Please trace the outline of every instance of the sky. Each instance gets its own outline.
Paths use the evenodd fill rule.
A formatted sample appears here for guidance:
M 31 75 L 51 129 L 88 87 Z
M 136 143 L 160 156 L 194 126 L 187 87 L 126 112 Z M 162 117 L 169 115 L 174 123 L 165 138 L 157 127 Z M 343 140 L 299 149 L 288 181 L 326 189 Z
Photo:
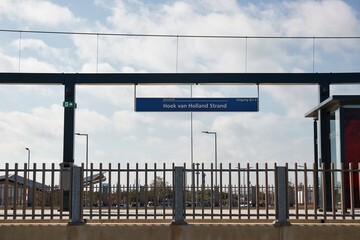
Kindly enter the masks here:
M 360 72 L 360 39 L 322 39 L 318 37 L 360 37 L 360 5 L 358 1 L 329 0 L 325 1 L 272 1 L 228 0 L 224 1 L 208 0 L 193 1 L 89 0 L 70 1 L 24 0 L 1 0 L 0 5 L 0 72 L 111 73 L 156 73 L 160 72 L 179 73 L 211 73 L 216 72 L 263 73 Z M 217 132 L 218 162 L 224 165 L 242 163 L 258 164 L 313 163 L 313 121 L 303 116 L 319 103 L 317 86 L 260 85 L 259 90 L 254 85 L 138 85 L 135 90 L 133 85 L 93 86 L 77 86 L 76 132 L 87 133 L 89 137 L 89 163 L 100 164 L 158 164 L 209 163 L 214 162 L 214 135 L 202 134 L 204 130 Z M 62 163 L 64 87 L 60 85 L 0 85 L 0 166 L 9 163 L 27 163 L 27 148 L 31 149 L 31 162 L 39 164 Z M 260 105 L 259 112 L 215 113 L 193 113 L 191 134 L 191 113 L 146 113 L 134 112 L 134 96 L 140 97 L 241 97 L 259 97 Z M 86 147 L 84 136 L 75 136 L 75 164 L 82 164 L 85 160 Z M 360 86 L 331 86 L 331 94 L 360 94 Z M 129 36 L 113 36 L 100 33 L 157 35 L 164 34 L 169 37 Z M 78 34 L 58 34 L 25 32 L 34 31 L 97 33 L 92 35 Z M 188 36 L 241 36 L 238 38 L 205 38 Z M 311 37 L 297 39 L 250 38 L 257 37 Z

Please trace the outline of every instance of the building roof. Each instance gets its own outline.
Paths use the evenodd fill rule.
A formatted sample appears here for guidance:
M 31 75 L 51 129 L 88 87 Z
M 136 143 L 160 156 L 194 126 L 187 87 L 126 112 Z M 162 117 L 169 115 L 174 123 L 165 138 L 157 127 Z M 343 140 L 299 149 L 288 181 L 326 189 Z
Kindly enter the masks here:
M 92 180 L 93 185 L 94 184 L 95 184 L 106 181 L 106 176 L 105 178 L 104 174 L 94 174 L 91 180 L 91 176 L 85 177 L 84 180 L 84 184 L 86 185 L 90 185 Z
M 95 184 L 106 181 L 106 176 L 105 178 L 104 174 L 94 174 L 91 180 L 91 176 L 85 177 L 83 180 L 85 185 L 90 185 L 92 180 L 92 184 Z M 17 181 L 18 185 L 24 185 L 25 179 L 24 177 L 17 175 Z M 26 186 L 29 187 L 33 187 L 34 182 L 32 180 L 28 179 L 26 181 Z M 35 182 L 35 188 L 41 190 L 43 186 L 43 184 L 38 182 Z M 11 175 L 8 177 L 8 181 L 14 183 L 15 183 L 15 175 Z M 5 175 L 1 176 L 0 177 L 0 183 L 3 182 L 5 182 Z M 44 189 L 48 189 L 49 187 L 50 186 L 44 185 Z
M 21 176 L 17 175 L 17 183 L 20 185 L 24 185 L 25 181 L 25 178 Z M 29 187 L 33 187 L 34 182 L 32 180 L 28 179 L 26 181 L 26 186 Z M 43 184 L 38 182 L 35 182 L 35 188 L 41 190 L 43 186 Z M 8 177 L 8 181 L 11 182 L 15 183 L 15 175 L 11 175 Z M 1 176 L 0 177 L 0 182 L 4 182 L 5 180 L 5 175 Z M 44 185 L 44 189 L 47 189 L 48 186 Z
M 341 107 L 341 106 L 350 105 L 360 105 L 360 95 L 333 95 L 333 96 L 327 99 L 314 108 L 305 114 L 305 117 L 317 119 L 318 117 L 319 110 L 324 109 L 328 110 L 329 112 L 337 109 Z

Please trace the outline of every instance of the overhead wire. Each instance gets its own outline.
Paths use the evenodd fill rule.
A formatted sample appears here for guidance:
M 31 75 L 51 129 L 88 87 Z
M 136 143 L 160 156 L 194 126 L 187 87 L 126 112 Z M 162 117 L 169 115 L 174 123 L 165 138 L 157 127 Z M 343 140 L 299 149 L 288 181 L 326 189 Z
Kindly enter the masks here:
M 117 33 L 95 32 L 91 32 L 69 31 L 56 31 L 34 30 L 27 30 L 5 29 L 0 29 L 0 32 L 10 32 L 17 33 L 22 32 L 22 33 L 45 34 L 50 34 L 73 35 L 88 35 L 111 36 L 116 36 L 139 37 L 153 37 L 184 38 L 220 38 L 227 39 L 225 38 L 236 39 L 360 39 L 360 36 L 272 36 L 268 35 L 268 36 L 262 35 L 264 36 L 248 35 L 196 35 L 188 34 L 190 35 L 184 34 L 157 34 L 135 33 Z

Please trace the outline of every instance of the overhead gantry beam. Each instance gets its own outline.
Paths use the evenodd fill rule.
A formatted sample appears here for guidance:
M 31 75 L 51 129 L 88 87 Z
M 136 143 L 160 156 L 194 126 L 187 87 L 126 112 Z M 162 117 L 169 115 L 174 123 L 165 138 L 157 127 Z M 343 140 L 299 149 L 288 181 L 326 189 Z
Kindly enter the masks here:
M 97 73 L 9 73 L 0 73 L 0 84 L 67 84 L 65 83 L 80 84 L 98 85 L 107 84 L 282 84 L 286 85 L 297 84 L 349 84 L 360 83 L 360 72 L 352 72 L 350 73 Z

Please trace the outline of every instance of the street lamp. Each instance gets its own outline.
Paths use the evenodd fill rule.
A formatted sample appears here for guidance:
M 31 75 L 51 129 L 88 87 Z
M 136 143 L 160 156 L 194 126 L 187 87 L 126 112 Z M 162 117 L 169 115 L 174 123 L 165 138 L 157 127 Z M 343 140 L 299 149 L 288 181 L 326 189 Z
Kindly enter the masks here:
M 245 174 L 247 170 L 252 169 L 252 167 L 247 167 L 249 168 L 236 168 L 243 171 L 243 184 L 245 185 L 249 184 L 250 180 L 248 183 L 246 183 L 245 178 Z
M 85 136 L 86 138 L 86 181 L 88 181 L 87 177 L 88 178 L 87 174 L 88 166 L 88 134 L 82 133 L 75 133 L 75 135 L 81 136 Z
M 27 206 L 30 206 L 31 205 L 30 194 L 30 190 L 31 192 L 30 188 L 29 179 L 30 163 L 30 157 L 31 153 L 29 152 L 31 152 L 29 148 L 28 147 L 24 148 L 28 151 L 28 159 L 27 174 L 27 179 L 26 183 L 24 183 L 27 187 L 28 191 L 27 204 Z
M 85 165 L 86 169 L 85 174 L 86 174 L 85 187 L 86 185 L 85 205 L 86 207 L 87 198 L 88 182 L 89 181 L 88 178 L 88 134 L 82 133 L 75 133 L 75 135 L 81 136 L 85 136 L 86 138 L 86 161 Z
M 202 133 L 207 134 L 213 134 L 215 138 L 215 186 L 217 186 L 217 133 L 213 131 L 202 131 Z
M 248 186 L 250 182 L 251 181 L 246 181 L 245 178 L 245 173 L 249 170 L 253 168 L 248 166 L 247 168 L 236 168 L 239 169 L 239 170 L 244 172 L 242 174 L 243 176 L 243 182 L 244 188 L 243 186 L 243 191 L 244 201 L 245 199 L 245 193 L 246 189 Z M 249 177 L 248 175 L 247 178 Z
M 197 173 L 196 171 L 197 176 L 197 180 L 196 195 L 196 201 L 195 206 L 198 207 L 199 205 L 198 201 L 199 202 L 198 198 L 199 190 L 199 173 L 200 175 L 199 171 L 199 167 L 200 163 L 196 163 L 197 169 Z
M 27 174 L 27 178 L 28 180 L 26 181 L 29 181 L 29 175 L 30 161 L 30 149 L 28 147 L 24 148 L 28 151 L 28 163 L 27 172 L 28 170 Z

